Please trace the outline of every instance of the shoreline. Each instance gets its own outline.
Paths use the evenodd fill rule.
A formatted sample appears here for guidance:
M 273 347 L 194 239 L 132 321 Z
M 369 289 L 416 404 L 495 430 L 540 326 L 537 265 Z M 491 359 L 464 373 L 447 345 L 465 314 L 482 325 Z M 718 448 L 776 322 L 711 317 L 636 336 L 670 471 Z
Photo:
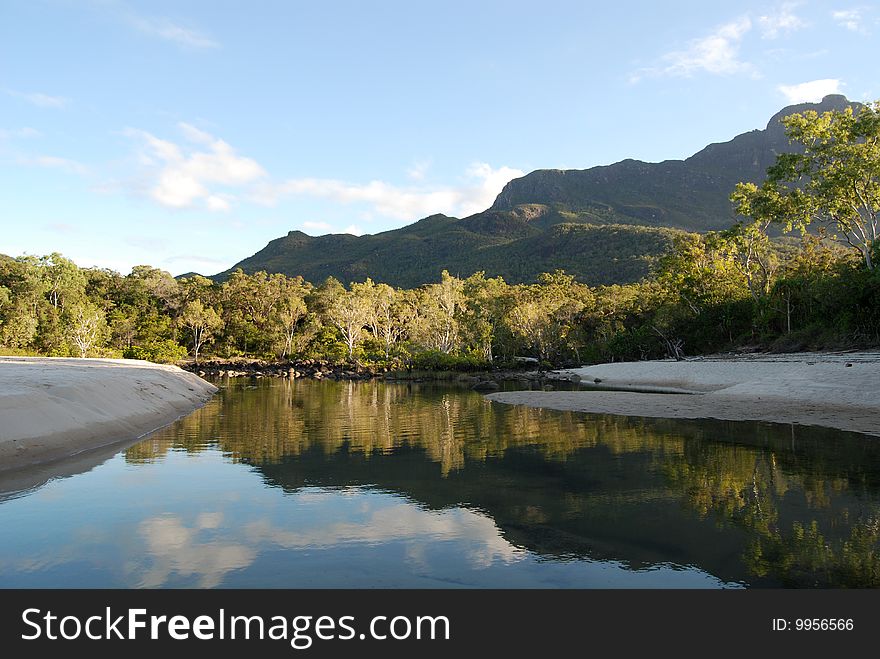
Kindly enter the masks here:
M 136 440 L 173 422 L 205 404 L 217 390 L 215 386 L 175 366 L 161 365 L 139 360 L 30 357 L 0 357 L 0 474 L 75 456 L 79 454 Z
M 821 426 L 880 437 L 880 352 L 855 352 L 851 353 L 806 353 L 729 357 L 717 356 L 685 361 L 654 361 L 613 363 L 555 372 L 556 377 L 581 382 L 580 391 L 525 391 L 492 393 L 486 396 L 488 400 L 501 403 L 559 410 L 657 418 L 710 419 L 756 421 Z

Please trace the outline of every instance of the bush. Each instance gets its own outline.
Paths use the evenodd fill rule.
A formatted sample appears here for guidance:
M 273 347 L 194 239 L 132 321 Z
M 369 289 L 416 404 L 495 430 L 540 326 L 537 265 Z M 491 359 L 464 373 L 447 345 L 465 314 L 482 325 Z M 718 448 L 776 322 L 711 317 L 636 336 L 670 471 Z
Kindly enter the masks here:
M 448 354 L 435 350 L 415 354 L 412 358 L 412 368 L 421 370 L 442 371 L 446 370 L 453 371 L 471 371 L 488 370 L 491 366 L 486 360 L 474 355 L 462 355 Z
M 140 359 L 158 363 L 175 363 L 187 357 L 188 351 L 185 347 L 181 346 L 171 339 L 151 342 L 141 346 L 131 346 L 124 351 L 123 357 L 129 359 Z

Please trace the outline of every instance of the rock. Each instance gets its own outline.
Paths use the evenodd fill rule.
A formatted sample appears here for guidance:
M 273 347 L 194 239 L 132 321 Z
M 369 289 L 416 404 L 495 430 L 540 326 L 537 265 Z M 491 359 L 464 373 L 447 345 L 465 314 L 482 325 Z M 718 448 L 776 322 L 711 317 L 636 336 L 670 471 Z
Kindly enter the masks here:
M 484 381 L 478 382 L 472 386 L 472 390 L 477 391 L 495 391 L 500 389 L 500 385 L 496 382 L 491 380 Z

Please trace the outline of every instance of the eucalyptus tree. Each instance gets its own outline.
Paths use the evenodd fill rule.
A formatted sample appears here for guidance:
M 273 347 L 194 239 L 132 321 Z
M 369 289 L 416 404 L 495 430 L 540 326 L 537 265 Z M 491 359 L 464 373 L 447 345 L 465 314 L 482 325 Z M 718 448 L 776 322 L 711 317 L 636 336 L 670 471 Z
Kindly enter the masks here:
M 855 111 L 851 107 L 841 111 L 818 112 L 808 111 L 783 118 L 782 122 L 791 141 L 800 148 L 796 152 L 779 154 L 774 165 L 769 168 L 767 180 L 759 187 L 752 183 L 739 183 L 731 196 L 739 213 L 759 223 L 774 222 L 788 230 L 797 229 L 803 232 L 813 223 L 824 225 L 834 237 L 858 251 L 869 271 L 874 270 L 878 247 L 878 212 L 880 208 L 880 102 L 874 102 Z
M 39 265 L 42 276 L 45 282 L 46 294 L 53 308 L 60 313 L 64 311 L 65 304 L 75 303 L 85 297 L 86 278 L 82 270 L 75 263 L 56 252 L 40 258 Z
M 369 278 L 362 284 L 352 284 L 352 291 L 362 296 L 368 302 L 368 311 L 367 324 L 373 336 L 382 347 L 386 360 L 390 357 L 393 350 L 407 330 L 409 324 L 414 316 L 414 308 L 403 299 L 401 292 L 384 283 L 375 284 Z
M 413 320 L 413 338 L 428 349 L 437 350 L 445 354 L 451 354 L 459 349 L 460 319 L 466 308 L 463 281 L 443 270 L 440 283 L 428 284 L 419 290 L 418 316 Z
M 541 362 L 548 362 L 562 350 L 576 326 L 579 314 L 585 309 L 592 298 L 592 294 L 588 288 L 576 285 L 573 277 L 558 269 L 554 274 L 541 274 L 538 284 L 515 286 L 512 306 L 508 313 L 508 322 L 512 330 Z
M 273 275 L 273 282 L 277 289 L 277 295 L 273 312 L 273 318 L 280 336 L 280 354 L 282 358 L 289 357 L 294 349 L 296 333 L 301 327 L 308 314 L 306 299 L 311 287 L 300 277 L 288 278 L 283 275 Z
M 67 336 L 70 342 L 80 353 L 80 357 L 85 358 L 91 349 L 101 346 L 106 339 L 108 330 L 105 316 L 103 310 L 90 301 L 84 300 L 79 302 L 68 304 L 63 316 Z
M 503 327 L 503 320 L 511 304 L 510 288 L 501 277 L 486 278 L 483 271 L 476 273 L 464 280 L 463 292 L 467 301 L 466 310 L 463 316 L 463 323 L 468 342 L 482 358 L 491 363 L 495 359 L 494 348 Z
M 192 349 L 194 360 L 198 363 L 200 350 L 203 345 L 212 339 L 215 332 L 222 327 L 222 319 L 214 308 L 204 305 L 201 300 L 197 299 L 186 303 L 180 316 L 181 323 L 189 330 L 192 341 Z
M 16 348 L 30 347 L 36 336 L 42 307 L 47 304 L 45 296 L 46 286 L 44 279 L 41 275 L 37 258 L 30 256 L 14 258 L 0 257 L 0 286 L 5 292 L 5 300 L 0 305 L 0 344 Z
M 340 333 L 347 349 L 349 361 L 353 360 L 355 348 L 359 345 L 370 316 L 370 300 L 359 294 L 353 283 L 352 290 L 342 290 L 331 300 L 326 310 L 326 314 L 329 321 Z

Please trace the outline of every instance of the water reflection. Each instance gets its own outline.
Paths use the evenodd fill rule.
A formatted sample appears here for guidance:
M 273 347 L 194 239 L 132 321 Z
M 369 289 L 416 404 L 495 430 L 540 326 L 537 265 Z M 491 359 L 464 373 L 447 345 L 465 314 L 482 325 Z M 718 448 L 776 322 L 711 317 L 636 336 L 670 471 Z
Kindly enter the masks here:
M 211 404 L 84 475 L 52 483 L 27 496 L 0 504 L 0 585 L 273 586 L 360 586 L 685 587 L 717 586 L 877 587 L 880 583 L 880 450 L 875 439 L 828 430 L 747 423 L 642 419 L 548 411 L 487 403 L 479 394 L 446 385 L 243 380 L 229 384 Z

